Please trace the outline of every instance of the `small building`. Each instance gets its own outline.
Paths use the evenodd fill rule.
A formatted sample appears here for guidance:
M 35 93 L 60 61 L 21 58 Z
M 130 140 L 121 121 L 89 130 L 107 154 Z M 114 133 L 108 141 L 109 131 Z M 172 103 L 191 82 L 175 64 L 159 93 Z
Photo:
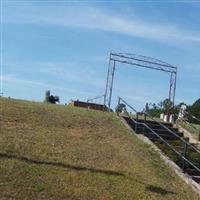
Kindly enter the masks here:
M 76 100 L 77 101 L 72 101 L 67 105 L 71 106 L 80 107 L 90 109 L 98 110 L 102 111 L 106 111 L 108 110 L 106 106 L 101 104 L 87 102 Z

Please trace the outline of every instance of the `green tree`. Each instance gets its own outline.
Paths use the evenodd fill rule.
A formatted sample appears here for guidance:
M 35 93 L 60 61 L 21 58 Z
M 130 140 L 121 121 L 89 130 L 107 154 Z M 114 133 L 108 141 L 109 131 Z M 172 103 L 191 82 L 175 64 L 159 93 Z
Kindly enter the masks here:
M 166 98 L 163 102 L 163 107 L 165 115 L 166 114 L 170 114 L 172 110 L 172 106 L 173 106 L 171 101 L 167 98 L 167 100 Z
M 190 114 L 195 116 L 195 117 L 200 119 L 200 97 L 199 99 L 195 101 L 192 105 L 188 107 L 188 111 Z M 191 118 L 192 122 L 196 122 L 194 121 L 196 120 L 192 119 Z
M 50 95 L 50 90 L 47 90 L 45 93 L 45 98 L 44 102 L 49 103 L 57 104 L 55 103 L 58 102 L 59 102 L 59 97 L 57 96 Z
M 121 112 L 126 111 L 126 105 L 122 103 L 121 103 L 117 105 L 115 109 L 115 112 L 118 114 L 123 113 Z

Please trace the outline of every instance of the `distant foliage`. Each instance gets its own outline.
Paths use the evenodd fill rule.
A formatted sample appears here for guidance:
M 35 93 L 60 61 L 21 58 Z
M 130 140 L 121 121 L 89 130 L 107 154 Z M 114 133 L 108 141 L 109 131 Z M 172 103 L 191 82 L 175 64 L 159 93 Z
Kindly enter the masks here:
M 56 104 L 56 102 L 59 102 L 59 97 L 57 96 L 50 95 L 50 90 L 47 90 L 45 93 L 45 102 L 47 103 L 51 103 Z
M 122 103 L 121 103 L 117 105 L 115 109 L 115 112 L 118 114 L 123 113 L 121 112 L 126 111 L 126 105 Z
M 179 103 L 179 104 L 174 106 L 174 109 L 172 106 L 172 102 L 169 101 L 169 99 L 165 99 L 165 100 L 157 104 L 153 103 L 151 103 L 149 104 L 149 108 L 148 112 L 151 116 L 155 117 L 159 117 L 161 113 L 167 114 L 167 109 L 170 109 L 170 112 L 178 115 L 179 112 L 182 105 L 184 104 L 187 105 L 183 102 Z M 200 119 L 200 98 L 194 102 L 191 106 L 187 106 L 187 112 L 192 115 L 199 119 Z M 189 121 L 193 123 L 199 123 L 198 121 L 191 117 L 187 116 L 188 121 Z
M 173 105 L 172 100 L 171 102 L 168 98 L 164 100 L 162 104 L 163 104 L 164 113 L 166 114 L 170 114 L 171 113 L 173 108 L 172 109 Z M 168 112 L 170 113 L 167 113 Z
M 159 118 L 161 113 L 163 113 L 163 108 L 161 108 L 157 106 L 154 104 L 154 106 L 150 108 L 149 109 L 148 114 L 152 115 L 151 116 Z
M 161 113 L 168 114 L 167 112 L 169 111 L 171 114 L 173 110 L 171 109 L 173 109 L 172 106 L 173 106 L 171 101 L 169 99 L 165 99 L 165 100 L 160 102 L 156 104 L 157 103 L 151 103 L 149 104 L 149 108 L 148 113 L 152 116 L 154 117 L 158 117 L 159 118 Z
M 198 100 L 194 102 L 191 106 L 188 107 L 188 112 L 192 115 L 193 115 L 198 118 L 200 119 L 200 97 Z M 190 119 L 190 121 L 196 123 L 196 120 L 194 119 Z

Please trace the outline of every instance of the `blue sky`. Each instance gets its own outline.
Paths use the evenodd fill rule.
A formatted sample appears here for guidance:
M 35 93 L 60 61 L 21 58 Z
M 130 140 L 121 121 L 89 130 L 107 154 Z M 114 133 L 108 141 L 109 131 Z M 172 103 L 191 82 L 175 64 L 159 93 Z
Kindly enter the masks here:
M 44 92 L 49 88 L 53 94 L 60 96 L 62 104 L 74 99 L 85 100 L 103 94 L 105 89 L 106 76 L 110 52 L 134 53 L 160 59 L 178 67 L 178 73 L 176 103 L 183 101 L 191 105 L 200 95 L 200 1 L 194 1 L 99 1 L 49 1 L 1 0 L 1 7 L 1 66 L 2 70 L 1 77 L 1 91 L 4 95 L 16 98 L 40 101 L 44 100 Z M 142 108 L 146 102 L 158 102 L 168 97 L 169 75 L 162 72 L 149 70 L 127 65 L 117 64 L 116 77 L 114 81 L 113 106 L 116 104 L 117 96 L 122 96 L 138 109 Z

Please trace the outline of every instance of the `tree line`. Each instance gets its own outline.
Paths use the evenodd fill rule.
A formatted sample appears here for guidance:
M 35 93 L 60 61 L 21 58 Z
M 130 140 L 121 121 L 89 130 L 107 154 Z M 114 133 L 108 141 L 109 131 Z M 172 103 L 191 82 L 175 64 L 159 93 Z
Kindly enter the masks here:
M 148 113 L 154 117 L 160 117 L 161 112 L 162 113 L 167 114 L 167 112 L 169 109 L 171 113 L 175 113 L 177 116 L 179 112 L 181 107 L 183 104 L 187 106 L 187 113 L 189 113 L 188 117 L 188 121 L 195 123 L 199 123 L 195 119 L 189 116 L 190 115 L 192 115 L 199 119 L 200 119 L 200 97 L 199 99 L 195 101 L 192 105 L 187 105 L 183 102 L 182 102 L 177 105 L 176 104 L 173 108 L 172 102 L 169 101 L 169 99 L 165 99 L 165 100 L 160 102 L 156 104 L 157 103 L 150 103 L 149 106 Z

